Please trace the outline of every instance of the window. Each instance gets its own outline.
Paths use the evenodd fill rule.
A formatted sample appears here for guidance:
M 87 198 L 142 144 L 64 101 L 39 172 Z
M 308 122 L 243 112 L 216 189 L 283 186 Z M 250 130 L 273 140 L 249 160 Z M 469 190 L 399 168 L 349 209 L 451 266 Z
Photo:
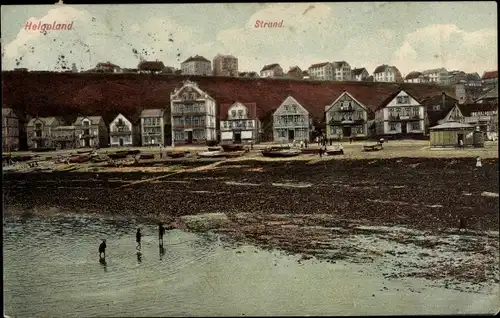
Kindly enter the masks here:
M 234 117 L 232 118 L 236 117 L 236 110 L 232 110 L 231 113 L 231 117 Z
M 407 107 L 405 107 L 404 110 L 404 116 L 410 116 L 410 114 L 411 108 Z
M 440 105 L 434 105 L 433 108 L 434 111 L 439 111 L 441 109 Z
M 419 114 L 420 112 L 418 107 L 413 107 L 412 110 L 412 115 L 415 116 L 419 116 Z
M 238 114 L 239 118 L 242 118 L 243 116 L 243 110 L 239 109 L 241 110 L 238 110 Z
M 185 92 L 182 96 L 183 101 L 184 100 L 187 100 L 187 96 L 188 96 Z
M 394 123 L 390 123 L 389 126 L 389 131 L 396 131 L 397 129 L 396 124 Z
M 418 130 L 422 129 L 420 127 L 420 122 L 413 122 L 415 123 L 411 123 L 411 129 L 414 130 Z

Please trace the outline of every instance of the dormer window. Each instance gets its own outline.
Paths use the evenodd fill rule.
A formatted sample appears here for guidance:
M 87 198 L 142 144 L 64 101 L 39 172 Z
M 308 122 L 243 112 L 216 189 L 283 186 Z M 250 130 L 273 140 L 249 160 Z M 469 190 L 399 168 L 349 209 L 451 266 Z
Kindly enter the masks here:
M 187 95 L 186 93 L 182 95 L 182 99 L 185 100 L 189 99 L 188 98 L 188 93 Z
M 82 124 L 85 126 L 90 126 L 90 121 L 88 120 L 83 120 Z

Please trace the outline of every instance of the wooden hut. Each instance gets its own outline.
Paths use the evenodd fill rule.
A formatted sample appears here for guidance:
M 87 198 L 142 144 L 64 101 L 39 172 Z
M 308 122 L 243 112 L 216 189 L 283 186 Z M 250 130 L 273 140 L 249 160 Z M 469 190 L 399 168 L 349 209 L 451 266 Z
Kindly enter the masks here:
M 447 122 L 430 128 L 430 147 L 460 147 L 461 143 L 465 147 L 480 147 L 484 146 L 484 140 L 482 131 L 477 131 L 474 126 L 467 124 L 456 122 Z

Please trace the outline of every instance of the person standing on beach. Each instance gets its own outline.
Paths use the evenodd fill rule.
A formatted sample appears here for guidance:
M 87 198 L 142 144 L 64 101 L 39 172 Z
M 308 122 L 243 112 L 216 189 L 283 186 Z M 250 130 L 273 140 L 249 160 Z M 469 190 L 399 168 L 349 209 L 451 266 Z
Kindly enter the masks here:
M 165 231 L 165 226 L 164 228 L 163 223 L 159 223 L 159 239 L 160 245 L 163 245 L 163 238 Z
M 136 234 L 136 239 L 137 245 L 136 249 L 139 250 L 141 250 L 141 235 L 142 237 L 141 233 L 140 228 L 138 228 Z
M 103 241 L 102 239 L 102 243 L 99 246 L 99 257 L 101 260 L 105 259 L 106 242 L 105 238 Z

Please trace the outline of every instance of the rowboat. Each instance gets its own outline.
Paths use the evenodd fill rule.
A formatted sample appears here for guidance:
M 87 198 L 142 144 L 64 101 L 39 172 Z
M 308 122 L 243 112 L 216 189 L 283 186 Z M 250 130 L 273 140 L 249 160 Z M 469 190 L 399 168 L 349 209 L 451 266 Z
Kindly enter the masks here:
M 227 144 L 225 145 L 221 145 L 222 149 L 227 152 L 232 151 L 239 151 L 244 150 L 244 146 L 240 144 Z
M 328 149 L 324 152 L 328 155 L 343 155 L 344 153 L 344 152 L 343 148 L 337 147 L 334 147 L 330 148 L 326 148 Z
M 271 149 L 273 148 L 269 149 L 262 150 L 262 155 L 266 157 L 292 157 L 297 156 L 301 154 L 301 150 L 285 149 Z
M 155 155 L 150 153 L 149 154 L 143 153 L 145 154 L 140 154 L 140 155 L 139 159 L 143 160 L 144 159 L 154 159 Z
M 128 155 L 130 155 L 134 156 L 140 153 L 140 150 L 128 150 L 127 153 L 128 151 Z
M 108 158 L 109 157 L 112 159 L 119 159 L 126 158 L 129 153 L 128 150 L 124 150 L 126 151 L 116 151 L 118 152 L 108 154 Z
M 89 160 L 89 156 L 87 155 L 77 155 L 69 158 L 69 162 L 72 163 L 83 163 L 88 161 Z
M 201 152 L 196 155 L 201 158 L 215 158 L 226 157 L 227 153 L 225 153 L 221 151 L 207 151 L 205 152 Z
M 216 147 L 208 147 L 208 151 L 220 151 L 221 149 L 222 148 L 218 146 Z
M 87 154 L 93 152 L 93 150 L 77 150 L 77 153 L 80 154 Z
M 167 156 L 171 158 L 182 158 L 186 156 L 186 152 L 182 151 L 176 151 L 172 152 L 167 152 Z

